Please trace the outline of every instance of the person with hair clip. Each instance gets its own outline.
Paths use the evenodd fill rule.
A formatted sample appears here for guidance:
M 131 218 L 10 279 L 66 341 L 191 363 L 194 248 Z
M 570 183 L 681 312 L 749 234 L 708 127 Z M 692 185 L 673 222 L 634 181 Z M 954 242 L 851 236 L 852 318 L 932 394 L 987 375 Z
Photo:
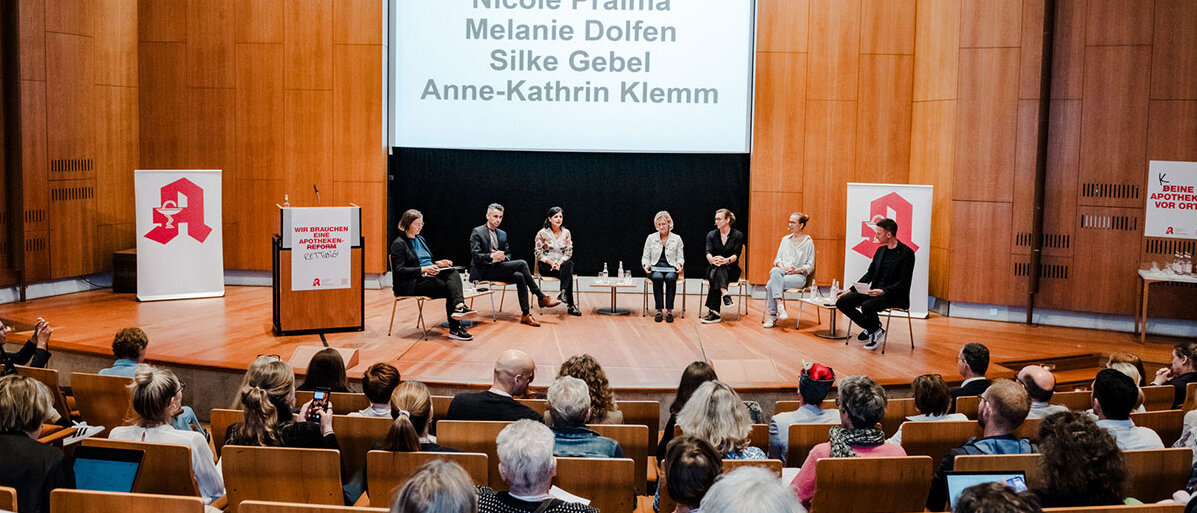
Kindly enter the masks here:
M 1197 342 L 1191 341 L 1184 341 L 1177 344 L 1173 347 L 1170 366 L 1159 369 L 1151 385 L 1170 385 L 1175 388 L 1172 409 L 1179 409 L 1185 402 L 1187 384 L 1197 381 Z
M 836 308 L 861 328 L 858 340 L 866 342 L 865 349 L 874 350 L 885 340 L 885 332 L 879 319 L 878 313 L 888 308 L 910 308 L 910 291 L 915 263 L 915 252 L 898 239 L 898 225 L 893 219 L 881 218 L 874 223 L 877 248 L 868 269 L 857 282 L 868 284 L 869 289 L 862 293 L 847 286 L 837 295 Z
M 38 442 L 42 432 L 43 424 L 57 420 L 58 415 L 54 408 L 52 395 L 46 386 L 33 378 L 13 374 L 0 377 L 0 467 L 0 485 L 16 489 L 18 513 L 46 513 L 50 511 L 50 492 L 58 488 L 71 489 L 75 487 L 75 479 L 71 462 L 60 448 Z
M 641 264 L 652 283 L 655 309 L 654 322 L 666 321 L 670 323 L 674 321 L 673 310 L 678 278 L 684 267 L 684 245 L 680 236 L 672 232 L 674 224 L 669 212 L 663 210 L 654 215 L 654 226 L 657 231 L 649 234 L 646 240 L 642 254 Z
M 739 280 L 741 273 L 739 260 L 745 241 L 743 233 L 732 228 L 736 217 L 726 208 L 716 211 L 714 221 L 716 228 L 707 234 L 705 242 L 706 258 L 709 264 L 706 275 L 709 285 L 709 289 L 706 301 L 708 313 L 699 319 L 703 323 L 721 323 L 720 306 L 732 306 L 732 299 L 728 292 L 728 285 Z
M 1128 475 L 1122 454 L 1114 438 L 1082 412 L 1065 411 L 1045 418 L 1039 426 L 1039 451 L 1042 455 L 1040 478 L 1031 491 L 1044 508 L 1143 504 L 1125 494 Z
M 250 367 L 233 407 L 243 409 L 244 420 L 230 425 L 226 432 L 226 445 L 269 446 L 340 449 L 332 424 L 333 412 L 331 401 L 326 401 L 323 407 L 308 400 L 300 409 L 297 418 L 292 409 L 294 401 L 294 374 L 291 366 L 276 356 L 259 356 Z
M 409 296 L 421 296 L 446 299 L 446 315 L 449 325 L 448 338 L 456 340 L 469 341 L 473 338 L 459 321 L 476 313 L 465 304 L 462 278 L 450 259 L 434 260 L 430 249 L 425 240 L 420 234 L 424 225 L 423 213 L 413 208 L 404 212 L 398 224 L 400 234 L 392 243 L 389 249 L 393 276 L 393 292 L 396 297 Z
M 782 238 L 766 287 L 766 307 L 763 321 L 765 329 L 773 327 L 778 319 L 789 318 L 783 302 L 779 301 L 787 289 L 801 289 L 807 286 L 809 278 L 814 271 L 815 257 L 815 249 L 813 239 L 803 231 L 810 217 L 800 212 L 793 212 L 787 221 L 791 232 Z
M 390 415 L 393 422 L 383 440 L 373 445 L 369 450 L 380 450 L 398 452 L 428 452 L 455 453 L 459 450 L 437 444 L 435 436 L 428 434 L 433 421 L 433 415 L 431 395 L 426 385 L 415 381 L 406 381 L 398 385 L 394 390 L 389 400 Z M 344 490 L 350 502 L 355 502 L 369 481 L 366 468 L 362 467 L 346 484 Z
M 184 386 L 171 371 L 143 364 L 138 366 L 133 378 L 132 391 L 132 404 L 136 417 L 135 424 L 113 428 L 109 435 L 110 440 L 146 442 L 186 446 L 190 448 L 192 470 L 202 496 L 210 503 L 225 494 L 223 479 L 215 464 L 207 439 L 199 433 L 175 429 L 171 424 L 171 419 L 181 407 Z
M 397 492 L 390 509 L 390 513 L 477 513 L 478 509 L 477 497 L 475 487 L 464 469 L 456 463 L 442 460 L 434 460 L 424 464 L 403 485 Z
M 314 391 L 318 388 L 328 388 L 330 392 L 346 393 L 351 392 L 348 383 L 344 360 L 338 351 L 332 348 L 326 348 L 312 355 L 307 366 L 304 381 L 296 390 L 307 391 Z
M 561 207 L 555 206 L 549 209 L 542 229 L 538 231 L 535 237 L 534 254 L 540 275 L 559 278 L 561 289 L 558 299 L 568 305 L 568 315 L 581 316 L 581 311 L 577 308 L 573 287 L 574 265 L 572 260 L 573 246 L 570 230 L 563 227 L 563 211 Z

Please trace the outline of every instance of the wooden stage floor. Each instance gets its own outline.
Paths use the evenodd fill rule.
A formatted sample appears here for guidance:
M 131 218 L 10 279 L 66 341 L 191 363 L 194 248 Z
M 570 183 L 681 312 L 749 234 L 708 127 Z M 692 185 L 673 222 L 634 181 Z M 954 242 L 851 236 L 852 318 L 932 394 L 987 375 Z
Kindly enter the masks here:
M 689 296 L 687 317 L 669 325 L 639 316 L 640 294 L 620 295 L 620 305 L 634 310 L 630 317 L 597 316 L 593 310 L 609 303 L 609 294 L 582 294 L 583 317 L 569 317 L 560 306 L 539 317 L 544 326 L 536 329 L 518 324 L 518 305 L 509 299 L 497 322 L 491 322 L 489 304 L 483 297 L 476 305 L 478 323 L 471 330 L 476 340 L 465 342 L 449 340 L 437 324 L 445 318 L 441 301 L 431 303 L 425 317 L 434 328 L 426 342 L 415 327 L 416 307 L 412 300 L 399 303 L 393 336 L 386 336 L 393 300 L 390 289 L 365 291 L 366 331 L 327 335 L 330 345 L 359 349 L 361 363 L 349 371 L 352 378 L 377 360 L 396 364 L 404 378 L 451 386 L 489 385 L 493 361 L 503 349 L 518 348 L 530 353 L 539 364 L 535 386 L 547 386 L 562 360 L 579 353 L 592 353 L 602 364 L 615 388 L 648 391 L 675 388 L 683 368 L 695 359 L 712 361 L 722 379 L 741 389 L 793 388 L 804 361 L 817 361 L 833 367 L 839 375 L 866 374 L 887 385 L 907 385 L 916 375 L 932 372 L 957 381 L 956 356 L 962 344 L 974 341 L 988 345 L 994 362 L 1128 350 L 1150 361 L 1167 362 L 1173 340 L 1154 336 L 1142 347 L 1127 333 L 935 317 L 912 321 L 916 348 L 910 349 L 905 319 L 894 319 L 886 355 L 814 336 L 817 325 L 815 311 L 809 305 L 804 309 L 800 330 L 794 327 L 795 302 L 790 302 L 791 319 L 770 330 L 759 324 L 763 302 L 755 299 L 741 322 L 730 311 L 724 323 L 703 326 L 698 320 L 699 297 Z M 297 346 L 319 344 L 317 336 L 274 337 L 271 332 L 271 288 L 233 286 L 223 298 L 138 303 L 133 295 L 100 290 L 0 305 L 0 317 L 30 323 L 40 314 L 55 326 L 51 350 L 103 356 L 109 355 L 112 336 L 119 328 L 140 326 L 150 335 L 149 360 L 175 365 L 241 370 L 259 354 L 279 354 L 288 359 Z M 1010 371 L 998 368 L 991 374 L 1010 375 Z

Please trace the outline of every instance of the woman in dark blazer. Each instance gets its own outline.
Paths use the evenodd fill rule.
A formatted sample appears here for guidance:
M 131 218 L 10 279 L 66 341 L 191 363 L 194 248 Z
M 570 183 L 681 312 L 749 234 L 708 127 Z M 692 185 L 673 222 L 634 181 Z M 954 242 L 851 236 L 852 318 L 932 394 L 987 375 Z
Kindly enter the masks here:
M 731 227 L 736 218 L 728 209 L 718 209 L 715 214 L 716 229 L 707 234 L 705 243 L 707 260 L 709 264 L 706 275 L 709 285 L 706 303 L 709 312 L 699 320 L 704 323 L 717 323 L 721 321 L 720 312 L 721 305 L 732 306 L 732 301 L 727 289 L 729 283 L 739 280 L 741 273 L 739 258 L 745 242 L 743 233 Z
M 419 235 L 424 223 L 422 213 L 410 208 L 403 215 L 398 225 L 401 233 L 390 246 L 390 253 L 392 269 L 393 290 L 396 297 L 409 296 L 423 296 L 446 299 L 446 315 L 450 326 L 449 338 L 457 340 L 472 340 L 472 337 L 459 321 L 476 313 L 465 305 L 463 294 L 463 283 L 459 273 L 449 260 L 433 260 L 432 254 L 423 237 Z

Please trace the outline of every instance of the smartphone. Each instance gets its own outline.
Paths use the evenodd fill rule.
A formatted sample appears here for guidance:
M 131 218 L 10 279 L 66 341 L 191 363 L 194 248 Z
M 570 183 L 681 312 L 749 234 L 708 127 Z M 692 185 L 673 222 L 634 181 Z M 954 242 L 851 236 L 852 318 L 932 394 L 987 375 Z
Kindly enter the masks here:
M 321 420 L 322 412 L 328 403 L 330 389 L 326 387 L 316 387 L 314 391 L 313 399 L 308 411 L 308 416 L 307 420 L 310 422 L 319 423 Z

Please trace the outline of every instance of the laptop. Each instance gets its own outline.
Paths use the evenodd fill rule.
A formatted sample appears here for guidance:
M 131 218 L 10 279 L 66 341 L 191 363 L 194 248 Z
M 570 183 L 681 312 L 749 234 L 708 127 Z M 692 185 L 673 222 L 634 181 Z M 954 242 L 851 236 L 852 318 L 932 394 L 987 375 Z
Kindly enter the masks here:
M 133 489 L 134 483 L 139 472 L 144 452 L 139 450 L 120 449 L 103 447 L 80 446 L 75 449 L 73 469 L 75 474 L 76 489 L 85 490 L 130 493 Z
M 950 507 L 954 510 L 961 494 L 966 488 L 976 485 L 991 482 L 999 482 L 1004 484 L 1016 493 L 1027 491 L 1025 472 L 1021 471 L 1003 471 L 999 472 L 979 471 L 951 471 L 946 474 Z

